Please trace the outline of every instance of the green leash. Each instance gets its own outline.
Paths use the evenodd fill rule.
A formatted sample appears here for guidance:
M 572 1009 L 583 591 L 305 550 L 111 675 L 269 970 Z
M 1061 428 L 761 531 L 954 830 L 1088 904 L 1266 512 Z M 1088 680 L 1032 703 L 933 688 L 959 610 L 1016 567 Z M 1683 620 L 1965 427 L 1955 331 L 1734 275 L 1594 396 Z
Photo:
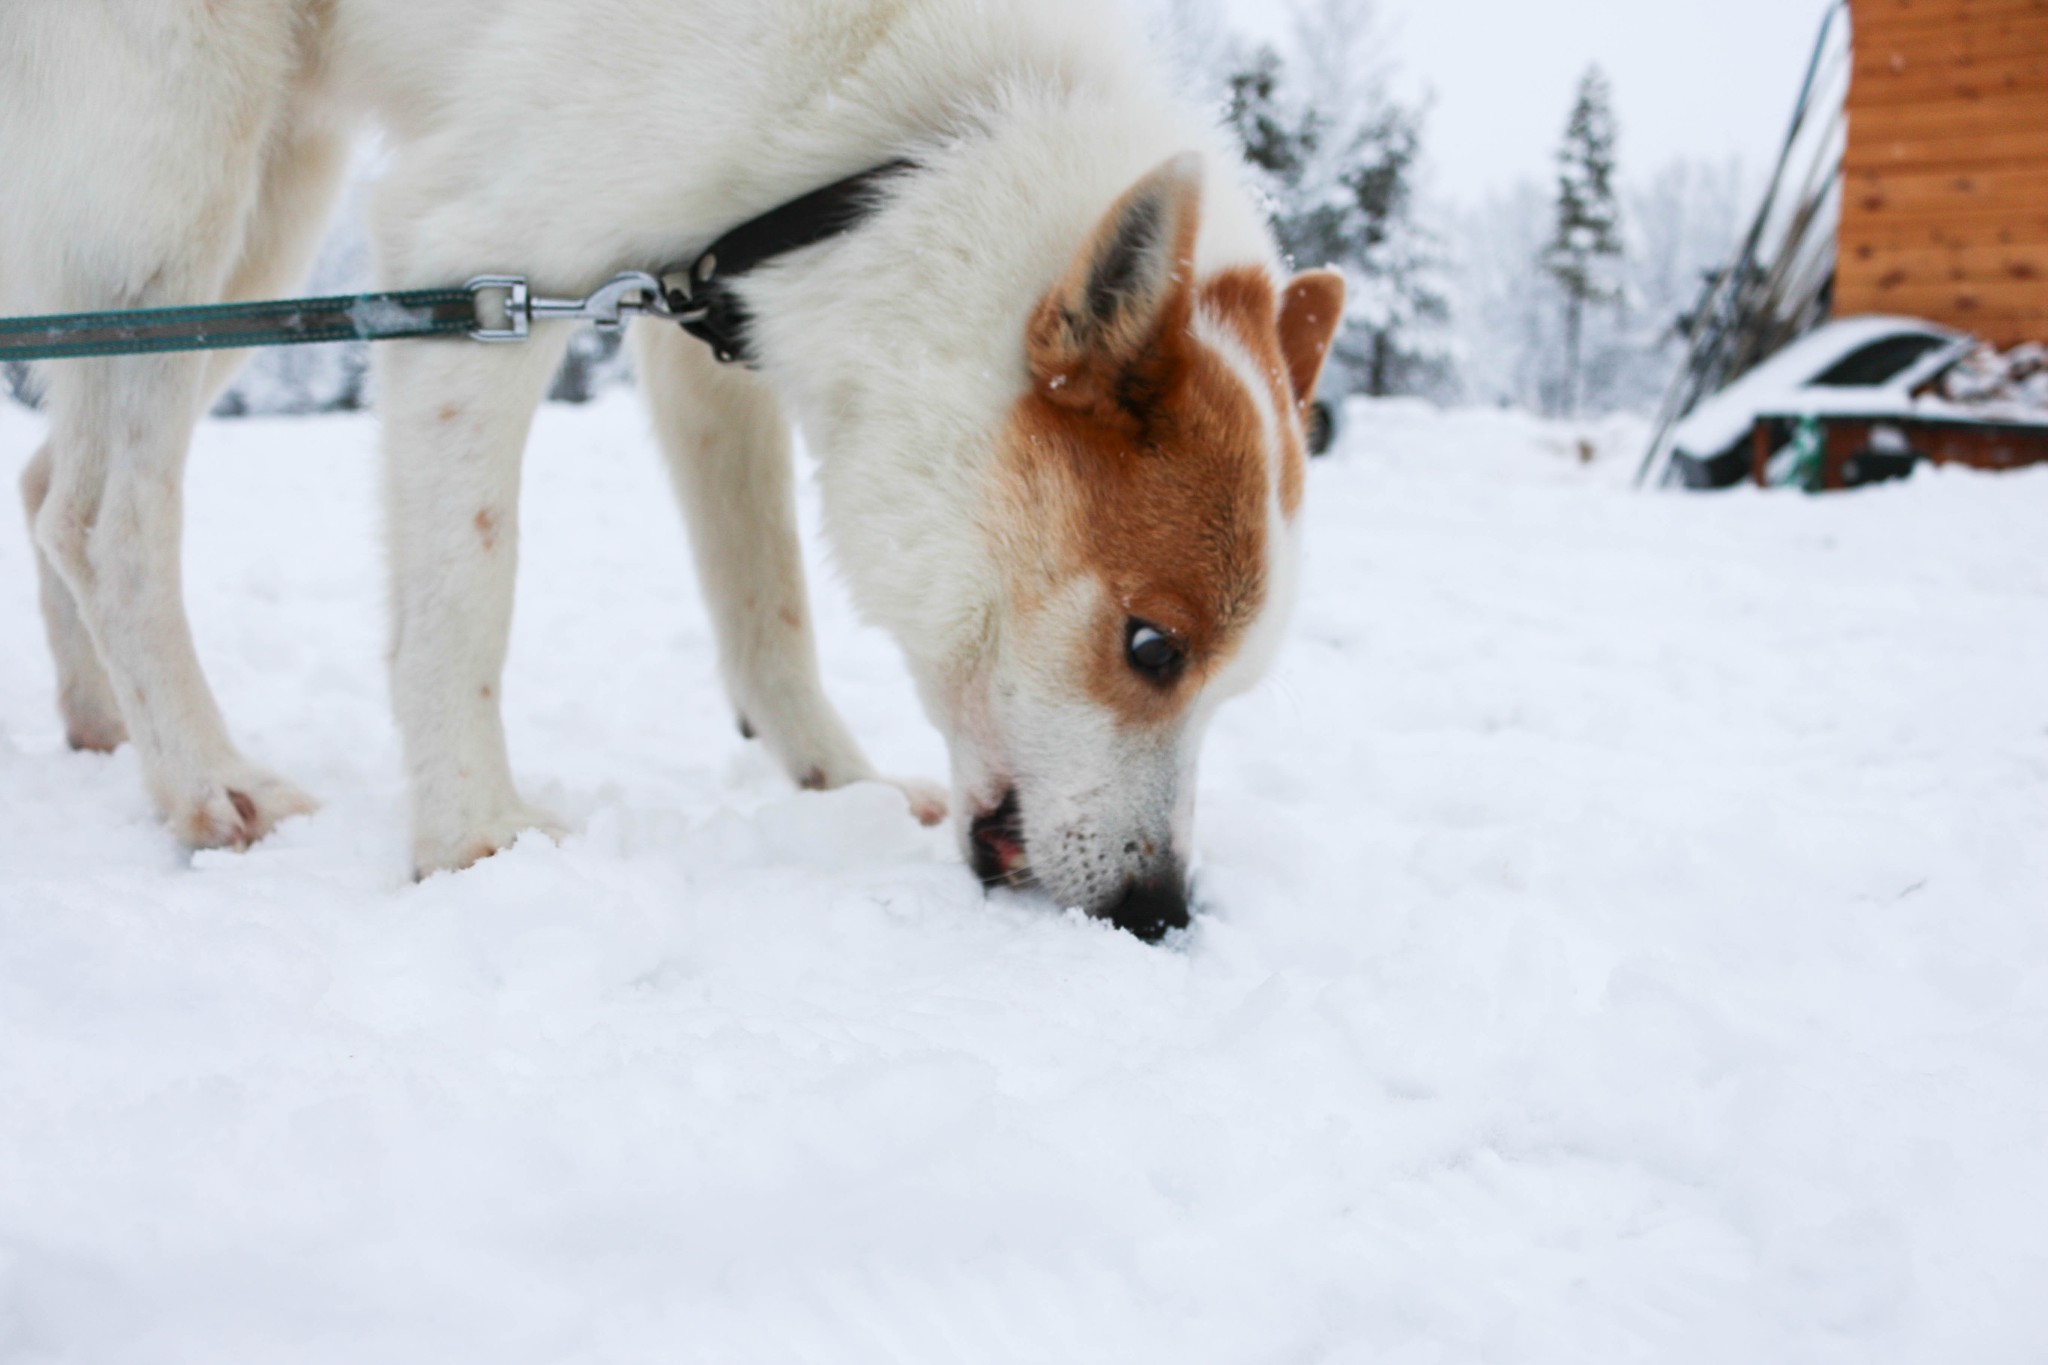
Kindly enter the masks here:
M 692 326 L 702 323 L 710 309 L 671 291 L 649 272 L 623 272 L 582 298 L 553 298 L 533 294 L 524 275 L 479 275 L 459 287 L 242 303 L 0 319 L 0 363 L 186 351 L 270 347 L 340 341 L 456 337 L 491 343 L 525 342 L 536 322 L 587 322 L 603 330 L 616 330 L 637 315 Z
M 730 229 L 689 262 L 659 272 L 622 271 L 581 299 L 534 295 L 525 275 L 477 275 L 458 287 L 300 299 L 0 319 L 0 363 L 170 352 L 268 347 L 356 340 L 368 341 L 457 336 L 488 343 L 523 343 L 536 323 L 573 320 L 614 332 L 635 316 L 672 322 L 710 345 L 719 362 L 753 363 L 748 313 L 730 283 L 760 265 L 851 231 L 876 212 L 878 187 L 916 166 L 899 158 L 813 190 Z
M 365 341 L 472 334 L 480 329 L 476 289 L 463 287 L 288 300 L 0 319 L 0 361 L 32 361 L 150 353 L 279 346 L 354 340 Z

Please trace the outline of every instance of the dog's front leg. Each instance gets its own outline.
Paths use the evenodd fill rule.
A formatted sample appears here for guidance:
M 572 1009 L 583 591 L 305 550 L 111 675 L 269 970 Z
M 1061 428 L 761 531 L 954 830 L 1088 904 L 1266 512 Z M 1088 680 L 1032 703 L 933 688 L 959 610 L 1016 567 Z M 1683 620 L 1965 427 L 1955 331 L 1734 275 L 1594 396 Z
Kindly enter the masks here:
M 550 326 L 520 346 L 490 347 L 443 341 L 394 344 L 381 359 L 387 513 L 391 559 L 392 689 L 411 783 L 415 865 L 419 874 L 462 868 L 507 846 L 527 828 L 559 836 L 563 828 L 550 815 L 519 800 L 510 774 L 499 701 L 513 602 L 521 457 L 534 411 L 567 342 L 566 329 Z
M 797 533 L 792 445 L 787 421 L 766 382 L 747 371 L 719 365 L 702 344 L 673 327 L 642 324 L 634 331 L 642 383 L 686 521 L 698 575 L 717 639 L 723 680 L 744 732 L 763 741 L 798 785 L 825 790 L 864 780 L 886 780 L 903 790 L 917 819 L 930 826 L 946 818 L 946 793 L 936 785 L 908 779 L 880 779 L 826 695 L 820 677 Z

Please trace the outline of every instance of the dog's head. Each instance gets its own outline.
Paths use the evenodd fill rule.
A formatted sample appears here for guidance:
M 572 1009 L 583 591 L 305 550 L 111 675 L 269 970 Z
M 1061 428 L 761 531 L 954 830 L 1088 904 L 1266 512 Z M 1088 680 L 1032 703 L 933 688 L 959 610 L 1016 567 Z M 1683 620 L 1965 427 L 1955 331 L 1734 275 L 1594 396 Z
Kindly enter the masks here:
M 1175 158 L 1142 179 L 1114 204 L 1029 319 L 1024 340 L 1030 382 L 1001 430 L 982 534 L 994 582 L 985 631 L 942 683 L 925 687 L 951 734 L 958 819 L 969 858 L 987 882 L 1030 885 L 1151 939 L 1187 922 L 1186 864 L 1198 744 L 1217 704 L 1251 685 L 1271 657 L 1292 598 L 1304 473 L 1303 416 L 1343 309 L 1342 277 L 1317 271 L 1280 283 L 1261 265 L 1196 274 L 1201 162 L 1193 155 Z

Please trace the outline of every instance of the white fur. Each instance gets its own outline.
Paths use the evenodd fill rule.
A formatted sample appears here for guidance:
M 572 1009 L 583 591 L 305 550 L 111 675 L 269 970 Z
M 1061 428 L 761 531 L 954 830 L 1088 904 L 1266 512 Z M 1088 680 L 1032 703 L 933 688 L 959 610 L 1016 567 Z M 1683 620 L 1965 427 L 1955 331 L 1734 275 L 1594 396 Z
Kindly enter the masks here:
M 1069 725 L 1005 732 L 994 696 L 1019 693 L 1005 646 L 999 551 L 986 514 L 995 433 L 1025 385 L 1022 324 L 1111 202 L 1151 167 L 1192 148 L 1206 163 L 1200 267 L 1275 264 L 1271 245 L 1211 121 L 1174 101 L 1129 21 L 1098 0 L 40 0 L 0 7 L 0 161 L 13 179 L 0 200 L 0 311 L 23 313 L 257 297 L 287 289 L 303 269 L 354 130 L 375 124 L 392 157 L 374 212 L 381 276 L 389 287 L 439 286 L 484 271 L 519 270 L 550 294 L 584 290 L 618 270 L 674 263 L 735 222 L 836 177 L 906 153 L 921 164 L 863 231 L 764 269 L 746 285 L 765 362 L 760 376 L 720 370 L 673 328 L 636 338 L 658 432 L 686 510 L 734 704 L 797 779 L 833 786 L 873 775 L 819 685 L 792 516 L 788 412 L 820 452 L 828 531 L 862 610 L 901 642 L 966 793 L 1003 751 L 1036 744 L 1074 802 L 1125 799 L 1067 676 L 1030 682 Z M 310 802 L 234 749 L 193 654 L 178 587 L 179 478 L 190 427 L 232 367 L 216 358 L 179 355 L 50 365 L 51 439 L 24 481 L 72 739 L 99 748 L 132 738 L 155 800 L 189 843 L 245 843 Z M 415 854 L 422 870 L 462 865 L 551 820 L 515 793 L 497 703 L 511 605 L 520 457 L 532 411 L 568 337 L 555 326 L 521 348 L 397 342 L 379 353 L 392 568 L 392 678 L 414 793 Z M 1141 764 L 1147 796 L 1185 812 L 1193 739 Z M 922 816 L 938 817 L 938 794 L 906 783 Z

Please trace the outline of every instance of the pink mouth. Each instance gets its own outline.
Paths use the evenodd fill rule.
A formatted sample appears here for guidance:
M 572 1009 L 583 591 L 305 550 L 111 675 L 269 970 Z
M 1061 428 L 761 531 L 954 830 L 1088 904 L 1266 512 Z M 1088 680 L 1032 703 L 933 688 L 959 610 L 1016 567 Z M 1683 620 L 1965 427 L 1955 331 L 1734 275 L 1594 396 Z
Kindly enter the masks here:
M 997 806 L 976 816 L 970 826 L 970 847 L 974 869 L 985 885 L 1015 885 L 1028 865 L 1021 813 L 1014 789 L 1009 789 Z

